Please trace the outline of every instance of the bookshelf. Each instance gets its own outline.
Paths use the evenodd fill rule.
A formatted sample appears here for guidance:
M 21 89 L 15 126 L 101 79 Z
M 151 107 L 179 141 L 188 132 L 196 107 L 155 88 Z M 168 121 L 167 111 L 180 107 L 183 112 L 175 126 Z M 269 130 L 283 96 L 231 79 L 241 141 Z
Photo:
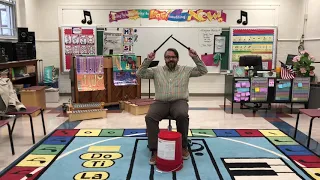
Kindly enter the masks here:
M 8 72 L 5 76 L 5 74 L 1 74 L 1 77 L 6 77 L 10 79 L 14 85 L 17 84 L 22 84 L 32 86 L 37 86 L 38 84 L 38 59 L 33 59 L 29 60 L 11 61 L 3 63 L 0 63 L 0 71 L 3 72 L 4 70 L 8 70 Z M 24 75 L 15 73 L 17 70 L 22 71 L 24 71 Z

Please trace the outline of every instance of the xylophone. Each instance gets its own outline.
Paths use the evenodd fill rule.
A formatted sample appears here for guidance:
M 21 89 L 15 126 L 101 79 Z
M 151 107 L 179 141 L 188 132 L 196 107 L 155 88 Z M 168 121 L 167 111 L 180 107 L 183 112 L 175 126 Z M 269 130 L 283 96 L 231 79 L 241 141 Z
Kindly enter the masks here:
M 104 109 L 104 104 L 102 101 L 101 103 L 97 102 L 94 102 L 90 103 L 74 103 L 69 105 L 69 111 L 67 111 L 67 112 L 69 116 L 69 121 L 86 120 L 101 118 L 106 118 L 107 116 L 107 109 Z
M 88 103 L 74 103 L 69 105 L 69 107 L 71 111 L 76 110 L 80 110 L 95 109 L 103 109 L 105 104 L 103 103 L 105 102 L 92 102 Z

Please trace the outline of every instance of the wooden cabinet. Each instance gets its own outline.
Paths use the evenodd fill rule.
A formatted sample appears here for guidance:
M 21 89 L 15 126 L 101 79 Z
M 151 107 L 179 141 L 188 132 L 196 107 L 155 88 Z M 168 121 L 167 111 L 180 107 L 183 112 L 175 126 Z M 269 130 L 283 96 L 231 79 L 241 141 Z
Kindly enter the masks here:
M 141 98 L 141 81 L 138 77 L 138 85 L 132 86 L 115 86 L 113 82 L 113 72 L 112 57 L 107 55 L 104 59 L 104 72 L 105 90 L 99 91 L 83 92 L 79 92 L 77 88 L 76 74 L 75 63 L 75 59 L 72 64 L 72 68 L 70 72 L 70 76 L 72 89 L 72 94 L 73 102 L 77 103 L 100 102 L 104 102 L 107 104 L 117 104 L 121 101 L 131 99 Z M 141 57 L 137 55 L 137 69 L 141 63 Z

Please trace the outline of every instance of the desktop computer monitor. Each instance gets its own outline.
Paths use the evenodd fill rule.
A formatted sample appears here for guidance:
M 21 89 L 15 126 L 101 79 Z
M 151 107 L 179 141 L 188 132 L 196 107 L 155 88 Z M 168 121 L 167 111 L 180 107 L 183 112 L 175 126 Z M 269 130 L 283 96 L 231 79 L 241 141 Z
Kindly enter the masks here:
M 253 55 L 247 55 L 245 56 L 240 56 L 239 62 L 239 66 L 248 66 L 250 69 L 251 65 L 253 67 L 254 75 L 255 76 L 257 75 L 257 71 L 264 69 L 262 67 L 262 58 L 261 56 Z

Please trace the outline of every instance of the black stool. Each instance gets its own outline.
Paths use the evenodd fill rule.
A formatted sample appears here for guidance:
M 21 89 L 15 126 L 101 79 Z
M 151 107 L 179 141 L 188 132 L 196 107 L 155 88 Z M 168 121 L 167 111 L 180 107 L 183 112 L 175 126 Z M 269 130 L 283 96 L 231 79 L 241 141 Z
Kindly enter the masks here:
M 163 119 L 168 119 L 169 121 L 168 130 L 171 131 L 172 131 L 171 119 L 172 121 L 173 119 L 170 115 L 165 118 Z M 188 143 L 191 147 L 192 143 L 191 139 L 188 139 Z
M 171 120 L 174 119 L 170 116 L 166 116 L 168 117 L 164 118 L 169 120 L 168 130 L 171 131 L 172 131 L 172 129 Z

